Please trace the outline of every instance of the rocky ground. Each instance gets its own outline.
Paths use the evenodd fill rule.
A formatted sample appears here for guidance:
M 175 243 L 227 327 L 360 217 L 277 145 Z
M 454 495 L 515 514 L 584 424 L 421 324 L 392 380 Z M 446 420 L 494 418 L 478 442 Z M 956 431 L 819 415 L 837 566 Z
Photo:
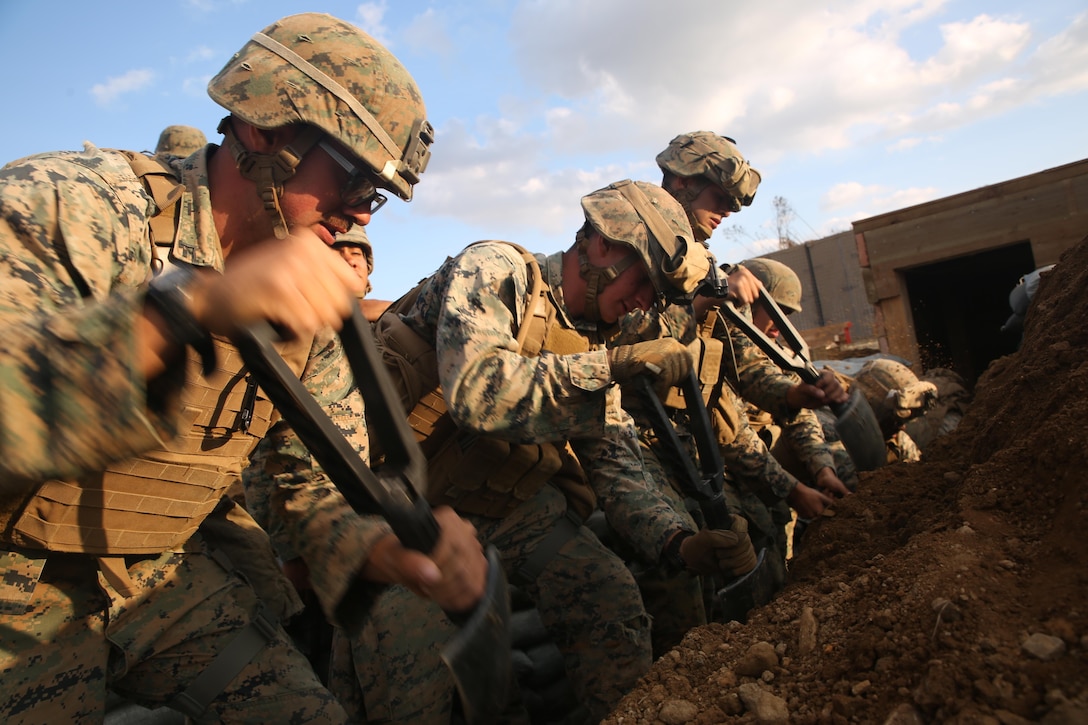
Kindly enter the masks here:
M 896 465 L 863 475 L 860 490 L 811 527 L 791 567 L 791 584 L 773 603 L 752 613 L 747 624 L 711 625 L 690 632 L 681 645 L 662 658 L 605 722 L 611 725 L 694 723 L 939 723 L 1013 725 L 1030 722 L 1065 725 L 1088 723 L 1088 568 L 1083 546 L 1088 525 L 1088 244 L 1088 239 L 1068 252 L 1041 285 L 1026 324 L 1023 344 L 1017 353 L 995 361 L 976 385 L 974 401 L 957 431 L 937 441 L 922 463 Z

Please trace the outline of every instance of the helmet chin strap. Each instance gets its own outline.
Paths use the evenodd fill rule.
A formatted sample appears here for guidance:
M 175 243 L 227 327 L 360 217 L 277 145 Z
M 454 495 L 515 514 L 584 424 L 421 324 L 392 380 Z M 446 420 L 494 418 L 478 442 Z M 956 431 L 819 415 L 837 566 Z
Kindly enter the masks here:
M 579 274 L 586 283 L 586 289 L 583 316 L 586 320 L 594 322 L 600 321 L 600 312 L 598 302 L 599 295 L 608 285 L 612 283 L 629 267 L 636 261 L 638 255 L 633 252 L 616 264 L 608 267 L 602 267 L 590 264 L 586 251 L 590 243 L 584 227 L 576 234 L 576 243 L 578 251 Z
M 280 204 L 284 183 L 294 175 L 303 158 L 322 137 L 324 132 L 311 125 L 301 125 L 294 140 L 274 154 L 268 154 L 251 151 L 240 142 L 233 130 L 232 117 L 227 115 L 220 123 L 217 130 L 224 135 L 225 144 L 234 158 L 240 175 L 256 183 L 256 191 L 272 221 L 275 236 L 279 239 L 287 238 L 288 229 Z

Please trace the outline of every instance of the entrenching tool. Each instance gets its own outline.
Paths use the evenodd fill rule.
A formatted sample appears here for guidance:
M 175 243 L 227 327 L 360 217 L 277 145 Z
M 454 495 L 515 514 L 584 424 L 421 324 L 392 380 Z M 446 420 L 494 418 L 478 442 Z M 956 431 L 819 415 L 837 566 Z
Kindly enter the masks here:
M 797 373 L 805 383 L 814 384 L 818 382 L 820 374 L 809 359 L 809 347 L 773 299 L 761 288 L 758 298 L 774 322 L 787 349 L 755 327 L 752 322 L 739 312 L 731 301 L 725 300 L 719 308 L 719 312 L 744 331 L 751 340 L 781 368 Z M 859 471 L 870 471 L 881 467 L 887 460 L 886 445 L 876 416 L 864 395 L 855 386 L 851 389 L 848 401 L 827 406 L 836 417 L 835 429 Z
M 439 528 L 424 494 L 426 483 L 426 461 L 412 434 L 369 327 L 357 305 L 339 333 L 343 348 L 366 405 L 370 437 L 379 441 L 386 456 L 376 471 L 367 466 L 276 351 L 272 343 L 280 337 L 269 323 L 261 323 L 243 330 L 234 340 L 251 374 L 351 506 L 359 513 L 384 516 L 404 546 L 426 553 L 432 550 L 439 538 Z M 486 550 L 489 567 L 486 594 L 469 614 L 446 613 L 460 628 L 440 654 L 455 680 L 467 723 L 494 723 L 507 704 L 512 674 L 509 622 L 510 604 L 508 587 L 498 553 L 493 546 Z
M 699 460 L 698 469 L 684 445 L 649 377 L 638 378 L 642 396 L 650 408 L 651 425 L 659 440 L 665 444 L 669 459 L 681 469 L 681 474 L 677 480 L 683 493 L 698 502 L 706 527 L 713 529 L 729 529 L 731 525 L 731 514 L 724 496 L 724 465 L 695 371 L 691 370 L 679 384 L 688 411 L 689 423 Z M 731 613 L 732 617 L 743 621 L 747 612 L 770 601 L 773 588 L 765 548 L 758 552 L 756 565 L 753 570 L 728 581 L 715 592 L 715 606 L 719 611 Z

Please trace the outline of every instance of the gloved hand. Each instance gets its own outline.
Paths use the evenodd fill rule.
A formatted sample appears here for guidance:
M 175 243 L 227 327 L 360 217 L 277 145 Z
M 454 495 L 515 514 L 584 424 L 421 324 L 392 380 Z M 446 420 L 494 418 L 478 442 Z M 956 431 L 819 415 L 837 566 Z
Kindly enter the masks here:
M 687 348 L 674 338 L 667 337 L 659 339 L 615 347 L 608 350 L 607 355 L 613 380 L 622 384 L 630 381 L 639 375 L 650 374 L 654 381 L 654 387 L 658 389 L 667 388 L 677 384 L 693 367 L 693 359 Z
M 741 516 L 732 515 L 729 529 L 704 529 L 683 541 L 680 547 L 680 556 L 688 569 L 701 575 L 723 574 L 732 577 L 743 575 L 755 568 L 757 561 L 756 553 L 748 534 L 748 521 Z

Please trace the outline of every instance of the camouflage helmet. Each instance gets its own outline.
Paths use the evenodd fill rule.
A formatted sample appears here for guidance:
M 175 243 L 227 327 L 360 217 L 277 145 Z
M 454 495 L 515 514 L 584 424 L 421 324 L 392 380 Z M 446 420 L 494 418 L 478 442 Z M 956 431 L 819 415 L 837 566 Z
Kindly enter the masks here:
M 754 258 L 740 263 L 746 268 L 760 281 L 770 297 L 787 313 L 801 312 L 802 287 L 799 277 L 790 267 L 776 260 L 768 258 Z
M 364 226 L 355 223 L 347 232 L 336 235 L 335 240 L 332 246 L 335 249 L 348 246 L 358 247 L 362 250 L 367 262 L 368 271 L 373 272 L 374 264 L 373 250 Z
M 210 98 L 241 120 L 263 130 L 299 123 L 310 124 L 340 142 L 380 178 L 383 186 L 405 200 L 411 200 L 413 187 L 427 166 L 434 134 L 419 89 L 410 74 L 385 47 L 354 25 L 322 13 L 305 13 L 284 17 L 253 36 L 208 84 Z
M 656 160 L 662 172 L 685 178 L 700 177 L 722 189 L 731 199 L 731 211 L 738 212 L 742 207 L 751 205 L 761 178 L 760 173 L 750 166 L 731 139 L 708 131 L 697 131 L 679 135 L 670 141 L 667 147 L 657 155 Z
M 648 269 L 650 278 L 658 295 L 673 298 L 692 294 L 706 277 L 713 263 L 705 247 L 695 241 L 683 207 L 661 187 L 646 182 L 623 180 L 584 196 L 581 201 L 587 223 L 608 241 L 625 245 L 635 250 Z M 626 267 L 618 265 L 604 271 L 606 285 Z M 589 262 L 583 261 L 583 274 Z
M 856 382 L 873 409 L 886 433 L 893 432 L 906 422 L 925 413 L 936 399 L 937 389 L 933 383 L 920 380 L 906 365 L 891 359 L 881 358 L 867 362 L 855 376 Z
M 187 156 L 206 145 L 207 141 L 205 134 L 200 130 L 194 127 L 185 125 L 172 125 L 165 128 L 160 135 L 155 150 L 155 154 L 166 154 L 180 156 Z

